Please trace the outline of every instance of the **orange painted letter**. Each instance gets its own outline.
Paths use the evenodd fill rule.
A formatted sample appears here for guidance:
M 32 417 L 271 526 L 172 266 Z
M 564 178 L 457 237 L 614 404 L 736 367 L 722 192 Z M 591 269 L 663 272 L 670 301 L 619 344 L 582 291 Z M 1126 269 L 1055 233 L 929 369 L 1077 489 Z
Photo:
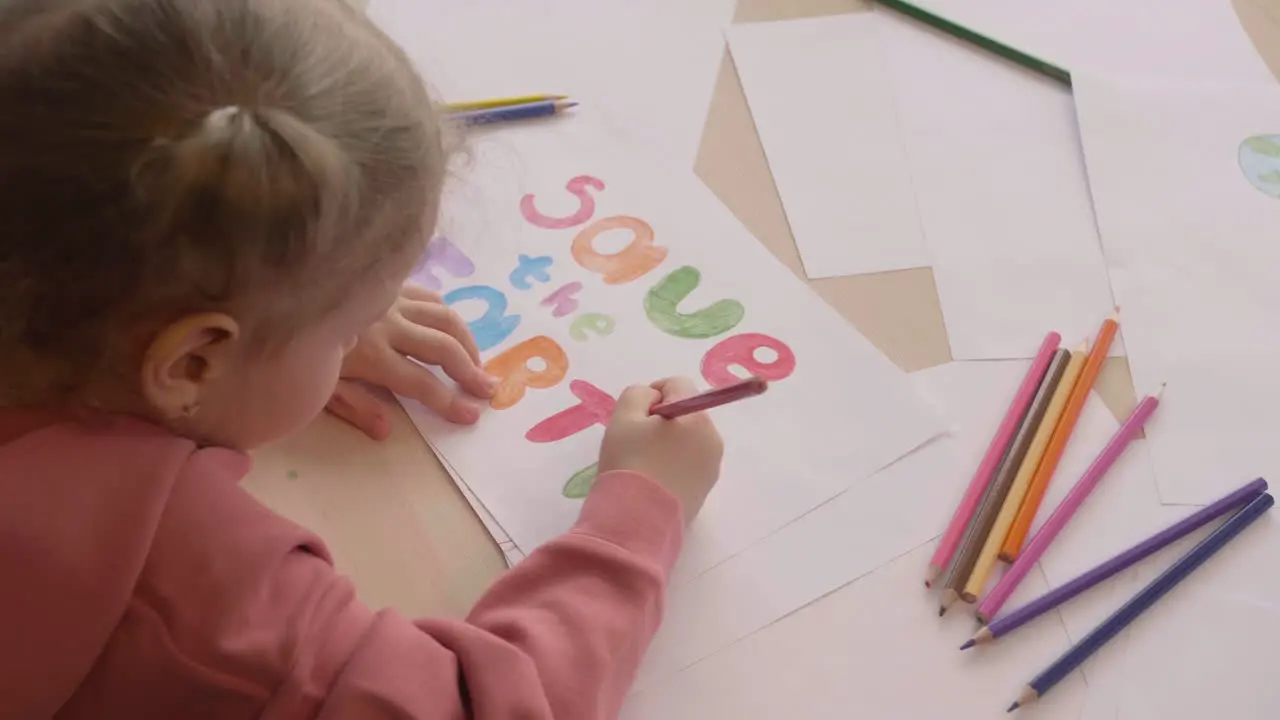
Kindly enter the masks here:
M 553 387 L 563 380 L 569 366 L 568 358 L 563 349 L 551 338 L 539 335 L 522 342 L 484 363 L 485 372 L 502 379 L 490 403 L 492 408 L 500 410 L 514 406 L 524 397 L 526 388 L 545 389 Z M 529 368 L 529 362 L 536 359 L 542 361 L 546 367 L 536 370 Z
M 611 285 L 622 284 L 635 280 L 660 265 L 667 256 L 668 249 L 653 244 L 654 234 L 652 227 L 642 219 L 626 216 L 613 216 L 596 221 L 578 233 L 572 242 L 572 254 L 576 262 L 583 268 L 602 275 L 605 283 Z M 632 241 L 618 253 L 603 254 L 595 250 L 593 243 L 598 236 L 606 232 L 618 229 L 630 230 L 634 235 Z

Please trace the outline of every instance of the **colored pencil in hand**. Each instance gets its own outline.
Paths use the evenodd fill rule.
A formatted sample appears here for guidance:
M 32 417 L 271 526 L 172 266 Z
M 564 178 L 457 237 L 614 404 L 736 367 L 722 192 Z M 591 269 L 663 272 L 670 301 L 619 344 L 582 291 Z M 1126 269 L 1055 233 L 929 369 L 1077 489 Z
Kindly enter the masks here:
M 554 116 L 576 106 L 577 102 L 564 100 L 546 101 L 449 114 L 449 119 L 471 126 L 482 125 Z
M 1043 458 L 1033 477 L 1007 536 L 1000 549 L 1000 559 L 1010 563 L 1016 560 L 1061 458 L 1078 422 L 1080 416 L 1105 361 L 1118 328 L 1117 316 L 1113 315 L 1104 321 L 1066 406 L 1061 419 L 1055 428 Z
M 949 563 L 961 541 L 964 532 L 977 510 L 985 490 L 990 486 L 1020 424 L 1027 412 L 1038 388 L 1061 341 L 1057 332 L 1050 332 L 1045 337 L 998 427 L 932 557 L 926 572 L 925 586 L 930 587 Z
M 1214 520 L 1235 510 L 1255 499 L 1268 489 L 1267 481 L 1260 478 L 1252 481 L 1122 552 L 1057 588 L 1002 617 L 993 621 L 961 646 L 962 650 L 989 643 L 1019 628 L 1048 611 L 1056 608 L 1096 585 L 1125 570 Z
M 764 393 L 768 387 L 768 382 L 757 376 L 722 387 L 710 390 L 694 396 L 657 405 L 650 410 L 650 414 L 672 419 L 713 408 Z
M 1275 503 L 1270 493 L 1262 493 L 1187 553 L 1029 683 L 1007 711 L 1011 712 L 1040 698 L 1112 638 L 1259 518 Z
M 1069 361 L 1070 353 L 1065 350 L 1057 350 L 1024 418 L 994 479 L 984 493 L 977 512 L 967 528 L 959 549 L 946 575 L 939 611 L 941 617 L 960 596 L 960 592 L 969 576 L 985 539 L 988 535 L 1017 472 Z
M 1054 429 L 1065 407 L 1085 361 L 1085 349 L 1083 345 L 1071 353 L 1070 359 L 1014 480 L 1008 494 L 984 543 L 961 595 L 966 602 L 973 602 L 982 594 L 999 554 L 999 550 L 1011 525 L 1036 469 L 1039 465 Z
M 569 96 L 561 95 L 536 94 L 531 95 L 504 97 L 472 101 L 465 101 L 449 103 L 445 105 L 447 112 L 456 113 L 491 109 L 542 102 L 566 100 Z
M 1017 559 L 979 606 L 977 613 L 978 621 L 985 623 L 995 616 L 1016 588 L 1114 464 L 1139 434 L 1143 426 L 1159 405 L 1160 390 L 1156 394 L 1144 398 L 1117 431 Z

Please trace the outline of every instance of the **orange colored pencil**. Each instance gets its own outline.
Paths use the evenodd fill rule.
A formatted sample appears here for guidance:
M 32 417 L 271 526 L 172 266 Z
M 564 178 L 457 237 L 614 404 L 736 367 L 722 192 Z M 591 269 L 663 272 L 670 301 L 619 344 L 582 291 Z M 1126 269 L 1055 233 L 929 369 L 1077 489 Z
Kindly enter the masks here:
M 1056 427 L 1012 525 L 1002 545 L 999 558 L 1011 563 L 1017 559 L 1032 523 L 1085 404 L 1107 357 L 1118 328 L 1118 312 L 1106 319 L 1102 325 L 1061 418 Z

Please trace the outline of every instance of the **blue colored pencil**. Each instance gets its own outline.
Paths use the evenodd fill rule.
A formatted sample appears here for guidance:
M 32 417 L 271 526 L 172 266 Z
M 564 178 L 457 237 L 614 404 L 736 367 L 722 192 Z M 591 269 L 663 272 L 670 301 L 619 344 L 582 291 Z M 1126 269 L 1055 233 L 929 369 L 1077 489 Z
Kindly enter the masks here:
M 1022 706 L 1035 702 L 1135 619 L 1271 508 L 1275 499 L 1267 492 L 1252 501 L 1187 553 L 1029 683 L 1007 712 L 1012 712 Z
M 449 114 L 448 118 L 472 126 L 553 116 L 576 106 L 577 102 L 565 100 L 555 100 L 529 103 L 464 112 L 453 113 Z

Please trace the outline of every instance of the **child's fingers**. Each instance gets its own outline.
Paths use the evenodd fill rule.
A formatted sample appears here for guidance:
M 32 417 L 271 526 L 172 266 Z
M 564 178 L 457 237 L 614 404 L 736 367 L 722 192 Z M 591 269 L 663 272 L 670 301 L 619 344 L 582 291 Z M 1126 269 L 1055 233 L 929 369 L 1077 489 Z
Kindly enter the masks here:
M 407 282 L 401 289 L 401 296 L 407 299 L 421 302 L 444 305 L 442 296 L 438 293 L 411 282 Z
M 387 368 L 387 373 L 383 380 L 385 386 L 395 394 L 415 400 L 449 422 L 466 425 L 474 424 L 480 417 L 482 407 L 479 401 L 460 395 L 449 388 L 429 370 L 406 358 L 401 356 L 395 364 Z
M 651 387 L 660 393 L 662 402 L 669 402 L 686 398 L 698 394 L 698 387 L 687 377 L 671 377 L 654 382 Z
M 330 412 L 359 429 L 374 440 L 382 440 L 389 436 L 390 430 L 385 407 L 381 399 L 359 384 L 351 381 L 343 380 L 338 383 L 326 407 Z
M 439 330 L 411 324 L 396 340 L 395 351 L 429 364 L 437 365 L 465 391 L 477 397 L 487 398 L 492 396 L 497 386 L 497 380 L 489 376 L 471 357 L 461 344 L 452 336 Z
M 619 417 L 638 418 L 649 417 L 651 408 L 662 400 L 662 395 L 655 387 L 637 385 L 626 388 L 619 397 L 615 407 L 615 412 Z
M 480 352 L 466 321 L 457 313 L 441 303 L 421 302 L 405 303 L 401 310 L 405 319 L 419 326 L 438 330 L 454 338 L 470 358 L 473 364 L 480 364 Z

